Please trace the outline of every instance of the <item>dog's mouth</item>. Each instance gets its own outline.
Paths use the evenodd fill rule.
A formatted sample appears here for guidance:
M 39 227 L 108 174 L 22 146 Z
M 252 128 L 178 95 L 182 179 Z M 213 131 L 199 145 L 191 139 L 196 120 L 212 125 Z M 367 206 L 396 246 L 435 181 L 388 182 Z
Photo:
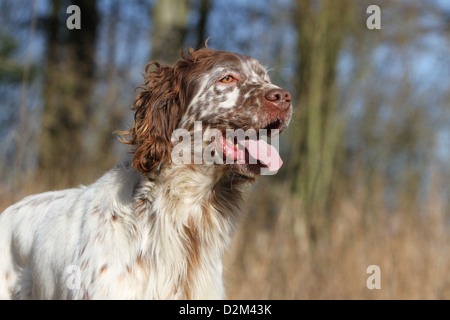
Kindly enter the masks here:
M 221 130 L 221 134 L 217 135 L 215 140 L 216 148 L 222 155 L 225 164 L 232 165 L 232 169 L 236 169 L 245 175 L 252 175 L 262 173 L 261 169 L 265 169 L 268 174 L 275 174 L 281 167 L 283 162 L 277 149 L 278 145 L 272 145 L 270 141 L 270 137 L 278 135 L 283 125 L 283 120 L 276 118 L 267 123 L 257 131 L 253 130 L 254 134 L 239 135 L 235 135 L 232 130 Z
M 279 132 L 282 125 L 282 121 L 280 118 L 276 118 L 263 127 L 263 130 L 267 130 L 269 135 L 273 134 L 271 133 Z

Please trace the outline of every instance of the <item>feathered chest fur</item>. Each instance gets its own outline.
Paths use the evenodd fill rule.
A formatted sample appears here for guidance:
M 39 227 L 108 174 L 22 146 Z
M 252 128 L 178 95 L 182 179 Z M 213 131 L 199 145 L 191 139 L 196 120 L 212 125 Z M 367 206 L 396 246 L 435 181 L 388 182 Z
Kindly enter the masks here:
M 105 232 L 115 233 L 110 240 L 116 242 L 116 248 L 112 251 L 117 251 L 121 240 L 126 241 L 123 247 L 133 248 L 131 252 L 125 253 L 121 261 L 115 261 L 115 266 L 111 269 L 106 262 L 104 269 L 98 271 L 98 278 L 108 278 L 108 272 L 113 277 L 117 276 L 118 266 L 122 264 L 122 270 L 119 274 L 126 287 L 133 287 L 134 298 L 179 299 L 224 299 L 224 291 L 222 281 L 222 256 L 230 241 L 242 211 L 243 198 L 250 183 L 249 179 L 215 165 L 207 166 L 177 166 L 173 165 L 149 176 L 141 176 L 135 181 L 130 204 L 131 208 L 124 210 L 118 209 L 105 211 L 107 222 L 98 224 L 107 226 Z M 116 237 L 117 233 L 123 236 Z

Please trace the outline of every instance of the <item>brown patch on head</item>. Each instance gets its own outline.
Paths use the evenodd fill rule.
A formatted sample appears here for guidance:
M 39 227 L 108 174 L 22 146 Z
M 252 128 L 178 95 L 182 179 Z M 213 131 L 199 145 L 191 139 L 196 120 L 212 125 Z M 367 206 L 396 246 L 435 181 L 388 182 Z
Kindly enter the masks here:
M 144 174 L 149 174 L 163 163 L 170 162 L 171 148 L 171 137 L 172 133 L 176 128 L 180 120 L 185 104 L 185 84 L 184 77 L 188 74 L 186 70 L 186 62 L 183 60 L 178 62 L 175 67 L 166 66 L 162 66 L 157 62 L 152 62 L 147 65 L 145 77 L 145 86 L 138 88 L 142 90 L 138 95 L 134 103 L 133 111 L 135 112 L 135 121 L 134 126 L 130 130 L 117 132 L 121 137 L 122 142 L 135 147 L 133 161 L 133 166 Z M 126 141 L 127 136 L 132 138 Z

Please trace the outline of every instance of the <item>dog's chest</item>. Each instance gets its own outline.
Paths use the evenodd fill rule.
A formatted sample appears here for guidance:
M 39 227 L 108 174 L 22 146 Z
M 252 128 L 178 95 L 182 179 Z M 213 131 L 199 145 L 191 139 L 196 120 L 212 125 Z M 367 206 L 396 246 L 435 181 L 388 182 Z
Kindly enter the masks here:
M 138 218 L 136 226 L 139 237 L 138 253 L 134 260 L 134 275 L 128 280 L 142 279 L 141 291 L 145 298 L 223 298 L 224 294 L 222 282 L 222 256 L 224 251 L 229 244 L 241 209 L 241 194 L 235 195 L 242 190 L 233 189 L 226 185 L 221 185 L 200 175 L 192 177 L 184 177 L 180 175 L 177 184 L 174 177 L 164 179 L 159 183 L 151 181 L 140 187 L 135 193 L 134 212 Z

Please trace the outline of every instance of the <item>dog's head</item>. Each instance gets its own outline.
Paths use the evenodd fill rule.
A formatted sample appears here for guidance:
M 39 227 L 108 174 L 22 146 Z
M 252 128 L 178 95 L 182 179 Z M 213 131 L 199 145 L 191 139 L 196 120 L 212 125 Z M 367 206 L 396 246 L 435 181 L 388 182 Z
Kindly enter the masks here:
M 292 113 L 291 96 L 289 92 L 271 83 L 266 70 L 259 62 L 250 57 L 232 53 L 204 48 L 196 51 L 189 49 L 189 55 L 182 54 L 182 59 L 174 67 L 162 66 L 155 61 L 146 66 L 145 83 L 134 102 L 135 123 L 132 129 L 121 133 L 132 138 L 123 142 L 134 146 L 133 165 L 144 174 L 148 174 L 161 165 L 172 162 L 172 151 L 179 138 L 174 137 L 175 130 L 185 130 L 191 133 L 195 130 L 196 124 L 200 123 L 203 134 L 208 133 L 210 138 L 203 138 L 201 143 L 204 150 L 205 140 L 211 142 L 213 156 L 219 157 L 228 168 L 246 176 L 254 176 L 262 168 L 266 167 L 270 170 L 278 170 L 281 160 L 276 149 L 266 142 L 266 137 L 273 136 L 283 131 L 289 123 Z M 259 148 L 264 150 L 270 156 L 264 156 Z

